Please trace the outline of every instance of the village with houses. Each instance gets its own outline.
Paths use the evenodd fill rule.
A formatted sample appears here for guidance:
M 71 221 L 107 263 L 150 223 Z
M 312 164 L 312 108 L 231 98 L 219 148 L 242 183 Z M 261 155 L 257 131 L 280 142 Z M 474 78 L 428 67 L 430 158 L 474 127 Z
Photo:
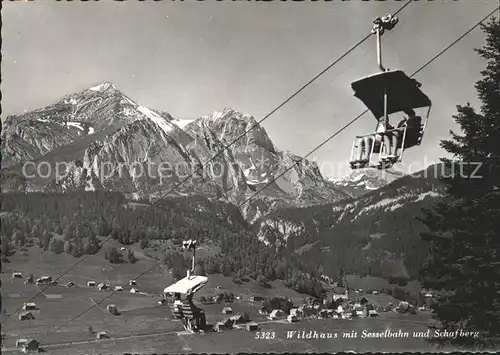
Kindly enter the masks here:
M 328 291 L 324 298 L 304 297 L 299 301 L 286 297 L 240 293 L 218 286 L 213 287 L 210 293 L 204 292 L 196 301 L 205 308 L 209 314 L 203 325 L 195 329 L 186 325 L 178 313 L 168 294 L 142 292 L 137 280 L 129 280 L 125 286 L 113 285 L 106 281 L 90 280 L 81 284 L 70 280 L 58 285 L 51 276 L 43 275 L 36 278 L 31 274 L 25 278 L 21 272 L 12 272 L 12 282 L 27 287 L 32 284 L 43 293 L 42 285 L 47 285 L 64 290 L 75 290 L 79 293 L 98 292 L 113 294 L 132 294 L 142 298 L 143 308 L 160 308 L 166 317 L 159 322 L 176 322 L 180 320 L 184 327 L 185 331 L 177 331 L 178 334 L 191 333 L 225 332 L 241 330 L 251 332 L 256 332 L 273 324 L 287 324 L 291 326 L 305 321 L 310 327 L 315 320 L 339 320 L 342 327 L 342 320 L 377 318 L 386 313 L 392 313 L 414 315 L 421 312 L 428 312 L 433 296 L 429 291 L 422 294 L 425 304 L 419 306 L 406 301 L 383 303 L 385 290 L 368 290 L 339 287 L 327 277 L 322 278 Z M 36 300 L 24 303 L 18 314 L 18 321 L 22 323 L 35 322 L 52 310 L 42 312 Z M 37 338 L 16 338 L 15 347 L 10 349 L 25 353 L 43 351 L 42 345 Z M 113 317 L 128 313 L 122 311 L 118 305 L 110 302 L 106 304 L 89 297 L 90 303 Z M 96 341 L 113 339 L 112 330 L 102 329 L 93 332 Z M 46 298 L 58 298 L 56 294 L 45 294 Z M 4 334 L 2 329 L 2 339 Z

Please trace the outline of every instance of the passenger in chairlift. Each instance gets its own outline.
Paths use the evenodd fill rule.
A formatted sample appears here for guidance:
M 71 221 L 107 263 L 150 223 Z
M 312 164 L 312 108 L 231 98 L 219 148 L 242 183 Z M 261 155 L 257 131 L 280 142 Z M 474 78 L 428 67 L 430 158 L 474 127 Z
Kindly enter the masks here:
M 403 136 L 404 131 L 404 127 L 407 127 L 406 135 L 405 139 L 408 146 L 413 146 L 417 139 L 420 131 L 422 118 L 416 115 L 414 109 L 408 109 L 403 112 L 407 115 L 403 119 L 398 125 L 397 129 L 392 133 L 390 154 L 387 156 L 390 158 L 395 158 L 397 155 L 397 151 L 400 143 Z
M 412 134 L 415 139 L 418 135 L 419 130 L 420 132 L 422 118 L 421 117 L 416 115 L 414 109 L 410 109 L 403 112 L 408 116 L 406 120 L 407 132 L 407 136 L 410 132 Z
M 388 120 L 381 118 L 378 123 L 375 134 L 367 136 L 361 139 L 359 143 L 359 147 L 358 156 L 360 161 L 369 161 L 372 148 L 372 144 L 380 145 L 383 140 L 386 147 L 391 147 L 390 137 L 390 133 L 385 132 L 394 128 L 389 124 Z
M 181 312 L 182 303 L 181 298 L 181 294 L 179 293 L 175 293 L 174 296 L 174 307 L 177 311 Z

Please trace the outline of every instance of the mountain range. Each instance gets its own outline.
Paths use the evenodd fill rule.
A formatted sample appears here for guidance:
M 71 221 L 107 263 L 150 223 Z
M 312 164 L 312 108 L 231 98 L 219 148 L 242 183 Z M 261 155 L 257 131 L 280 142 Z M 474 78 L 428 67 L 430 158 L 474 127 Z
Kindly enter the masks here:
M 222 198 L 237 204 L 243 201 L 259 190 L 264 189 L 250 206 L 246 206 L 245 214 L 255 216 L 274 206 L 301 206 L 335 201 L 351 196 L 346 191 L 324 178 L 315 163 L 303 159 L 289 152 L 282 151 L 275 147 L 263 127 L 259 126 L 252 116 L 228 109 L 189 121 L 173 118 L 169 113 L 151 109 L 134 102 L 111 83 L 106 82 L 78 93 L 67 95 L 55 104 L 16 116 L 8 116 L 3 124 L 1 149 L 2 153 L 2 187 L 7 190 L 28 191 L 64 191 L 78 189 L 92 190 L 101 189 L 119 190 L 135 198 L 156 198 L 166 193 L 174 195 L 200 194 L 213 198 Z M 288 169 L 287 173 L 273 182 L 273 177 Z M 191 174 L 196 176 L 192 179 L 186 179 Z
M 197 195 L 238 205 L 245 219 L 254 226 L 257 237 L 266 244 L 274 244 L 300 256 L 303 261 L 314 263 L 331 272 L 347 265 L 361 273 L 408 278 L 412 278 L 427 253 L 418 235 L 424 228 L 415 218 L 423 208 L 440 196 L 441 188 L 436 173 L 427 174 L 432 168 L 412 176 L 392 170 L 358 169 L 343 177 L 324 178 L 316 164 L 275 146 L 264 129 L 252 116 L 228 108 L 193 120 L 177 119 L 168 113 L 148 108 L 132 100 L 111 83 L 106 82 L 80 92 L 67 95 L 54 104 L 20 115 L 8 116 L 1 125 L 2 191 L 51 192 L 110 190 L 122 192 L 131 199 L 151 202 L 165 196 L 184 196 Z

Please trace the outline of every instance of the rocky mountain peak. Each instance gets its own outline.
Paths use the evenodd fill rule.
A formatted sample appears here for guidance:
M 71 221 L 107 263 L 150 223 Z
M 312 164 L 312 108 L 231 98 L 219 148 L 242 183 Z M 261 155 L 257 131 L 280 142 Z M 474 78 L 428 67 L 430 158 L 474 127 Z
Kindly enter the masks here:
M 338 186 L 341 186 L 345 188 L 354 195 L 357 195 L 365 193 L 370 190 L 376 190 L 383 187 L 396 180 L 404 176 L 404 172 L 394 169 L 379 170 L 372 168 L 355 169 L 344 175 L 337 177 L 330 177 L 328 180 Z
M 225 108 L 221 111 L 216 111 L 211 114 L 212 115 L 205 116 L 202 118 L 208 118 L 214 120 L 223 120 L 233 118 L 250 118 L 251 116 L 247 114 L 244 114 L 232 108 Z
M 105 92 L 108 91 L 119 91 L 117 87 L 112 83 L 108 81 L 106 81 L 99 84 L 97 85 L 89 88 L 88 90 L 93 91 Z
M 12 118 L 16 128 L 2 144 L 2 152 L 9 157 L 13 170 L 17 169 L 22 161 L 33 160 L 43 161 L 53 165 L 66 163 L 65 177 L 57 181 L 55 176 L 36 178 L 26 182 L 25 189 L 44 191 L 53 187 L 63 191 L 79 188 L 115 190 L 130 194 L 138 194 L 151 197 L 169 190 L 191 173 L 201 173 L 200 177 L 194 177 L 173 192 L 180 195 L 193 194 L 226 199 L 235 202 L 242 201 L 258 190 L 264 189 L 256 200 L 257 206 L 247 206 L 249 219 L 266 212 L 271 206 L 294 205 L 302 206 L 336 201 L 349 196 L 324 179 L 316 165 L 290 153 L 284 153 L 275 146 L 265 130 L 251 115 L 229 108 L 186 122 L 174 118 L 167 113 L 146 107 L 134 101 L 121 92 L 113 83 L 106 81 L 82 91 L 65 96 L 55 104 Z

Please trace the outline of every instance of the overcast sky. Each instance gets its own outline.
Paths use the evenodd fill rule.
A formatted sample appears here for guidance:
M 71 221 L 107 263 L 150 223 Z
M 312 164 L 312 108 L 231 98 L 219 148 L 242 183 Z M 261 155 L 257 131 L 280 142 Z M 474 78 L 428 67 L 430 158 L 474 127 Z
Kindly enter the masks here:
M 375 2 L 348 1 L 314 2 L 259 2 L 205 1 L 117 2 L 105 0 L 98 2 L 59 2 L 38 0 L 30 3 L 3 2 L 2 51 L 2 116 L 20 113 L 54 103 L 65 94 L 82 90 L 104 81 L 111 81 L 133 100 L 151 108 L 166 111 L 179 118 L 193 118 L 230 107 L 260 119 L 300 87 L 370 32 L 374 17 L 397 11 L 404 3 L 399 1 Z M 262 123 L 277 147 L 302 156 L 365 109 L 362 103 L 352 96 L 350 82 L 377 72 L 375 37 L 372 37 L 293 100 Z M 495 0 L 449 1 L 416 1 L 399 13 L 400 23 L 383 37 L 384 63 L 389 68 L 399 68 L 411 74 L 499 5 Z M 484 44 L 484 35 L 478 28 L 417 76 L 434 105 L 427 131 L 421 147 L 406 151 L 405 169 L 437 160 L 443 153 L 438 146 L 439 140 L 448 137 L 448 130 L 454 126 L 455 105 L 477 100 L 473 86 L 484 63 L 472 49 Z M 312 156 L 322 164 L 324 175 L 335 175 L 347 171 L 347 161 L 354 135 L 368 133 L 374 129 L 374 118 L 367 114 Z

